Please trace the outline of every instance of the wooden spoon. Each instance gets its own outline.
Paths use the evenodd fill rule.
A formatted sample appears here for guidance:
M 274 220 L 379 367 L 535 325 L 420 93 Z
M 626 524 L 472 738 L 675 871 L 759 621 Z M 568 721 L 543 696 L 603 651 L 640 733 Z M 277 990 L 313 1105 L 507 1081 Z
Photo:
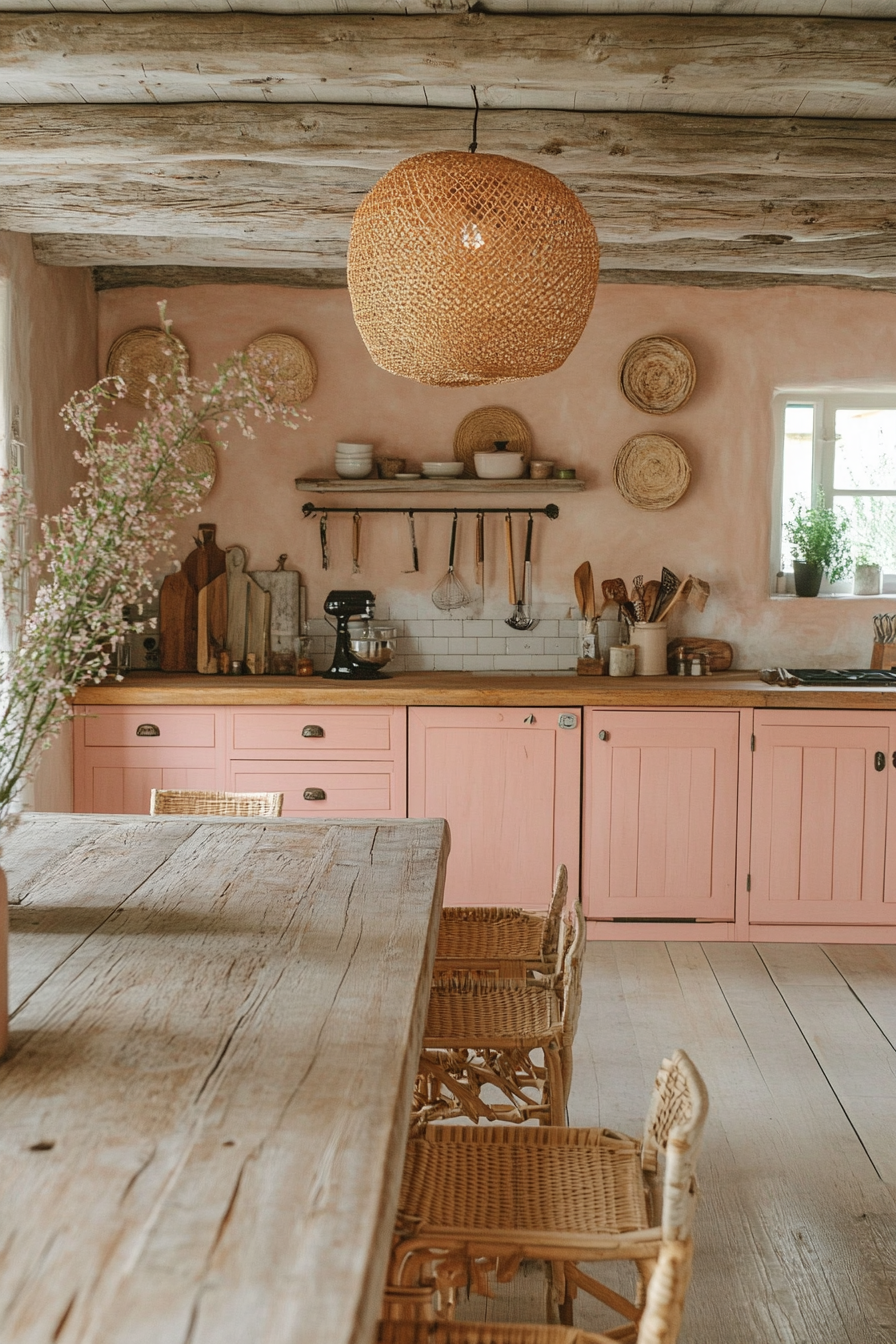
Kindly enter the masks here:
M 581 615 L 584 619 L 585 615 L 586 593 L 586 576 L 591 573 L 591 567 L 589 562 L 583 562 L 577 569 L 574 574 L 574 585 L 577 603 Z
M 660 587 L 660 581 L 654 580 L 650 580 L 644 585 L 643 594 L 643 599 L 646 613 L 645 618 L 649 623 L 653 618 L 654 611 L 659 599 Z

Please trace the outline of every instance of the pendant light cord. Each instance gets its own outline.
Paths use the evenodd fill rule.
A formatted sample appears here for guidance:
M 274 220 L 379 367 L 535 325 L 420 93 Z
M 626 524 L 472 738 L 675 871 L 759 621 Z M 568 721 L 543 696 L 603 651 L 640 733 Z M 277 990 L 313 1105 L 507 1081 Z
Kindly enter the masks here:
M 476 86 L 471 86 L 474 98 L 475 106 L 474 118 L 473 119 L 472 141 L 469 147 L 469 152 L 476 153 L 478 145 L 477 136 L 477 132 L 479 109 L 479 104 Z

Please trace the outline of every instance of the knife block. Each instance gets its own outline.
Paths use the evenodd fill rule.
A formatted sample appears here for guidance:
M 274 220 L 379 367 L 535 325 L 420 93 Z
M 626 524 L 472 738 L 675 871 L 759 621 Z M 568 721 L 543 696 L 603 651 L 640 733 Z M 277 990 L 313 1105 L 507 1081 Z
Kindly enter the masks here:
M 870 667 L 876 670 L 891 670 L 896 668 L 896 644 L 886 644 L 874 641 Z

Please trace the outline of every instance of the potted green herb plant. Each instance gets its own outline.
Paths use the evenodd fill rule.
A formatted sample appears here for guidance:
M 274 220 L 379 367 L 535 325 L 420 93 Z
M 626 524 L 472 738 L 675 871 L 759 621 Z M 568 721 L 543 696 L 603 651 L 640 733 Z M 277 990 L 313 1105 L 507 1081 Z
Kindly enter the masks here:
M 868 550 L 860 549 L 855 558 L 855 568 L 853 584 L 853 593 L 857 596 L 871 596 L 881 594 L 881 565 L 870 558 Z
M 809 507 L 795 499 L 790 502 L 796 511 L 783 527 L 793 555 L 795 589 L 797 596 L 815 597 L 818 593 L 825 572 L 833 583 L 847 574 L 852 562 L 849 534 L 849 518 L 826 505 L 823 494 L 819 493 L 816 504 Z

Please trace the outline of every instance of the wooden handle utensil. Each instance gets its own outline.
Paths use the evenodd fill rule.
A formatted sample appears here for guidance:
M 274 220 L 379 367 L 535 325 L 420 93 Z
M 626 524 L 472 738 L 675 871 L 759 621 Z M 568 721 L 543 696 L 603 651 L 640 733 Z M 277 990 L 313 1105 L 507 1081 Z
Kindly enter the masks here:
M 509 513 L 505 515 L 505 546 L 508 570 L 508 600 L 512 606 L 516 607 L 517 597 L 514 570 L 512 527 L 511 517 Z

